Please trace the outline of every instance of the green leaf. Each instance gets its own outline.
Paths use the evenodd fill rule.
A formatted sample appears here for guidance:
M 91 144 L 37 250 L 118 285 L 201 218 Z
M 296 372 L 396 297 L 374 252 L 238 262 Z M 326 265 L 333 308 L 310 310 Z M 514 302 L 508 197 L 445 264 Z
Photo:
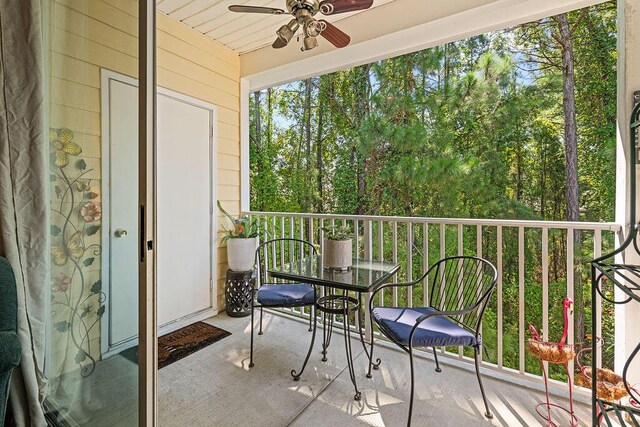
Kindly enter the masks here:
M 94 257 L 89 257 L 91 258 L 88 258 L 83 261 L 83 265 L 86 267 L 88 267 L 92 265 L 95 259 Z
M 50 228 L 50 232 L 52 236 L 57 236 L 61 234 L 62 230 L 56 225 L 51 225 Z
M 85 194 L 85 198 L 90 199 L 94 199 L 98 197 L 99 195 L 98 193 L 92 192 L 86 192 Z
M 101 292 L 102 290 L 102 284 L 101 280 L 98 280 L 92 285 L 91 290 L 90 290 L 92 294 L 97 294 Z
M 85 359 L 86 361 L 87 356 L 86 352 L 82 349 L 79 349 L 78 352 L 75 357 L 75 362 L 78 364 L 82 363 Z
M 100 228 L 100 225 L 90 225 L 92 226 L 88 226 L 84 231 L 85 235 L 90 236 L 96 234 Z
M 54 182 L 57 181 L 58 178 L 57 175 L 53 174 L 50 174 L 50 182 Z
M 62 321 L 54 324 L 55 329 L 60 332 L 66 332 L 70 330 L 71 324 L 67 321 Z
M 84 159 L 79 159 L 76 163 L 77 168 L 84 171 L 87 167 L 87 165 Z
M 98 318 L 100 318 L 104 315 L 106 308 L 106 306 L 105 305 L 101 305 L 97 311 L 96 314 Z

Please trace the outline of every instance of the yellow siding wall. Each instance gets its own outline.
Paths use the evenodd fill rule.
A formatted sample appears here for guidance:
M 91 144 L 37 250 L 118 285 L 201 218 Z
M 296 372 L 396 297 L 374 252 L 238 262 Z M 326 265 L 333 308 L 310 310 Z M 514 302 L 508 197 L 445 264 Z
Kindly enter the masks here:
M 91 178 L 92 191 L 100 191 L 101 126 L 100 69 L 105 68 L 137 78 L 138 25 L 136 0 L 50 0 L 50 123 L 52 128 L 68 128 L 74 133 L 74 142 L 82 147 L 82 157 L 92 171 L 83 178 Z M 217 185 L 218 197 L 232 214 L 240 211 L 239 83 L 240 73 L 239 56 L 232 51 L 162 14 L 157 14 L 158 64 L 158 85 L 214 104 L 218 107 L 217 139 L 217 156 L 218 168 Z M 64 356 L 68 336 L 53 342 L 52 359 L 57 362 L 54 369 L 59 372 L 74 367 L 73 354 Z M 223 279 L 226 268 L 226 250 L 218 244 L 218 275 L 217 288 L 219 310 L 223 305 Z M 98 256 L 95 263 L 86 269 L 85 290 L 100 277 L 100 264 Z M 91 354 L 99 356 L 100 327 L 95 327 L 90 334 Z M 62 309 L 54 310 L 54 324 L 67 316 Z M 100 243 L 98 233 L 89 239 L 84 244 Z M 52 277 L 69 266 L 53 266 Z M 52 186 L 53 207 L 56 202 L 55 190 Z M 59 221 L 53 213 L 51 222 Z M 52 244 L 57 245 L 54 237 Z

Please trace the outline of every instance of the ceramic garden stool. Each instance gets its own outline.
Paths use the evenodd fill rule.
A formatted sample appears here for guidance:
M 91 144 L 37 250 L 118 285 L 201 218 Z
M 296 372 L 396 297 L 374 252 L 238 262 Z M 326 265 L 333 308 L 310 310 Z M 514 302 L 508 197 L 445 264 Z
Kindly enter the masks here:
M 226 275 L 225 293 L 226 309 L 226 313 L 231 317 L 245 317 L 251 315 L 251 307 L 252 289 L 254 285 L 255 277 L 255 270 L 239 272 L 228 269 Z

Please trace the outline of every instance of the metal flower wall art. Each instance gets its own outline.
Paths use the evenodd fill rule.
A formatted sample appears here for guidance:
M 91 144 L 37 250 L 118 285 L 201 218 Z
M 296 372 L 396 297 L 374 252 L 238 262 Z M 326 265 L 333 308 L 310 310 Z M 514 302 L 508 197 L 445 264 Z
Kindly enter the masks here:
M 100 321 L 105 312 L 105 304 L 106 296 L 102 289 L 99 266 L 102 249 L 99 232 L 101 225 L 101 206 L 98 193 L 94 192 L 91 178 L 93 169 L 88 168 L 86 161 L 81 157 L 82 149 L 77 143 L 73 142 L 74 134 L 68 129 L 50 129 L 51 159 L 51 181 L 54 192 L 51 202 L 51 253 L 53 266 L 51 287 L 52 293 L 52 312 L 55 330 L 62 334 L 67 334 L 68 340 L 66 355 L 73 354 L 73 361 L 80 369 L 80 373 L 84 378 L 94 372 L 99 347 L 93 350 L 91 346 L 100 346 L 98 341 L 100 326 Z M 69 353 L 69 347 L 73 353 Z

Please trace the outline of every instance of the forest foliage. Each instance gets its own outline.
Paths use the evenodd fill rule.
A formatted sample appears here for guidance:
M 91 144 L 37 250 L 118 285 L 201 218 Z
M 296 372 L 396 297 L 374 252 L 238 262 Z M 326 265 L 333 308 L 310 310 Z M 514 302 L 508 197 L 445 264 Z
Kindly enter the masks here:
M 615 202 L 616 102 L 616 5 L 614 1 L 392 58 L 259 91 L 251 95 L 250 152 L 251 210 L 266 212 L 302 212 L 413 217 L 613 221 Z M 592 255 L 591 237 L 575 233 L 576 338 L 587 332 L 590 299 L 586 262 Z M 550 236 L 555 243 L 550 252 L 554 269 L 551 280 L 553 327 L 562 329 L 561 303 L 566 283 L 566 236 Z M 527 302 L 540 300 L 540 277 L 539 264 L 527 263 Z M 517 303 L 517 266 L 513 274 L 505 264 L 505 304 Z M 540 240 L 538 236 L 526 245 L 528 253 L 539 251 Z M 517 246 L 505 246 L 505 259 L 510 259 L 509 251 L 517 253 Z M 516 315 L 513 323 L 506 322 L 503 328 L 518 327 Z M 604 333 L 612 335 L 607 319 Z M 532 313 L 532 319 L 540 319 L 540 313 Z

